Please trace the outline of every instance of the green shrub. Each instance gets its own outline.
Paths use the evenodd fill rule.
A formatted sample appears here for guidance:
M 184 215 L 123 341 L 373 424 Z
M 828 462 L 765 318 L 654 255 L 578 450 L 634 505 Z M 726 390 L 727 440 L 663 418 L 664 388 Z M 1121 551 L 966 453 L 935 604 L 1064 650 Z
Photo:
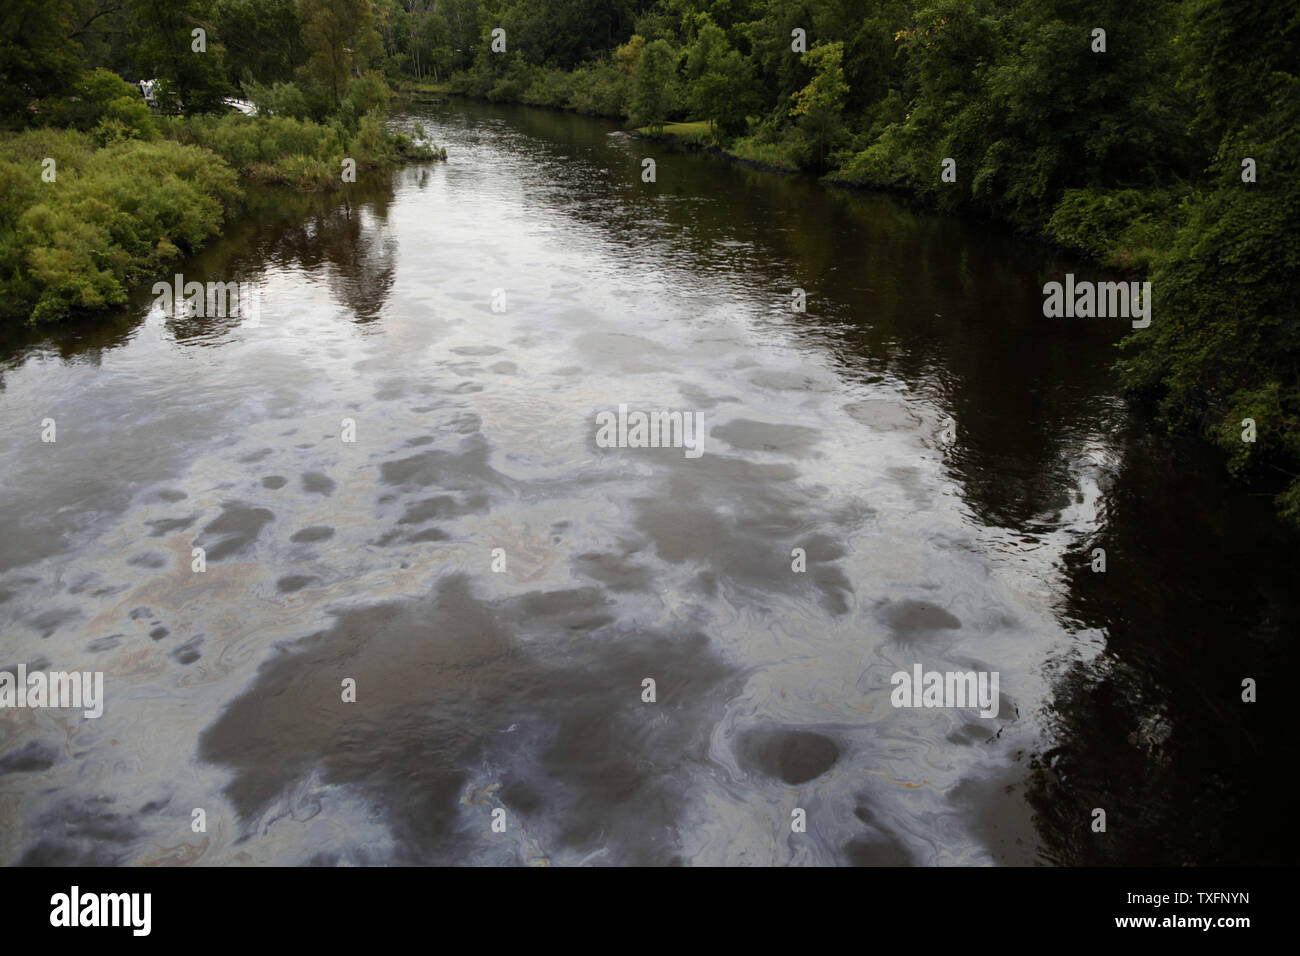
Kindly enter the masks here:
M 349 104 L 357 117 L 363 117 L 371 114 L 386 115 L 391 97 L 391 92 L 383 76 L 373 71 L 369 71 L 360 77 L 353 80 L 348 89 L 344 102 Z
M 101 127 L 116 131 L 116 135 L 99 137 L 101 142 L 111 138 L 130 138 L 149 139 L 156 138 L 157 132 L 148 107 L 139 89 L 123 80 L 111 71 L 100 68 L 83 74 L 75 85 L 72 96 L 48 103 L 47 121 L 54 126 L 91 130 Z
M 241 196 L 234 171 L 206 150 L 173 142 L 123 139 L 93 151 L 85 133 L 34 131 L 4 138 L 0 143 L 0 181 L 6 184 L 0 209 L 0 316 L 37 322 L 57 320 L 76 310 L 101 308 L 125 302 L 126 286 L 181 252 L 194 250 L 219 230 L 222 222 Z M 56 160 L 57 182 L 41 183 L 40 166 L 31 156 L 46 149 Z
M 1230 467 L 1237 472 L 1256 469 L 1275 474 L 1269 464 L 1293 475 L 1300 458 L 1300 229 L 1300 78 L 1284 77 L 1271 109 L 1256 122 L 1226 137 L 1212 161 L 1213 181 L 1194 201 L 1186 203 L 1186 218 L 1152 276 L 1153 307 L 1151 327 L 1134 333 L 1123 344 L 1127 358 L 1119 366 L 1129 387 L 1157 395 L 1162 416 L 1169 422 L 1198 424 L 1228 454 Z M 1278 499 L 1282 512 L 1300 521 L 1300 478 Z M 1252 157 L 1267 174 L 1252 184 L 1242 181 L 1241 157 Z M 1255 419 L 1256 441 L 1242 441 L 1243 420 Z
M 543 68 L 536 73 L 531 83 L 522 95 L 522 101 L 528 104 L 559 108 L 566 107 L 573 94 L 574 85 L 571 74 L 564 70 Z
M 487 98 L 494 102 L 520 102 L 526 88 L 526 82 L 522 75 L 512 73 L 498 79 L 489 90 Z
M 1123 189 L 1119 190 L 1069 189 L 1055 207 L 1045 229 L 1047 236 L 1061 245 L 1082 251 L 1103 264 L 1119 268 L 1144 271 L 1154 266 L 1157 251 L 1170 246 L 1177 228 L 1180 205 L 1188 196 L 1186 189 Z
M 799 156 L 791 141 L 799 137 L 792 131 L 775 142 L 769 135 L 762 133 L 740 138 L 727 147 L 727 151 L 738 158 L 758 165 L 791 172 L 796 171 L 799 167 Z
M 163 122 L 164 132 L 169 138 L 210 149 L 247 176 L 268 166 L 274 166 L 290 157 L 304 157 L 324 161 L 333 160 L 336 169 L 344 154 L 344 134 L 335 127 L 284 116 L 249 117 L 236 114 L 221 116 L 168 117 Z
M 307 99 L 300 88 L 292 82 L 279 82 L 269 85 L 261 85 L 250 81 L 243 84 L 245 94 L 256 107 L 260 114 L 301 119 L 307 118 L 310 114 L 310 109 Z
M 571 74 L 572 92 L 567 106 L 574 111 L 588 115 L 621 117 L 627 115 L 628 91 L 628 75 L 612 63 L 598 60 L 580 67 Z

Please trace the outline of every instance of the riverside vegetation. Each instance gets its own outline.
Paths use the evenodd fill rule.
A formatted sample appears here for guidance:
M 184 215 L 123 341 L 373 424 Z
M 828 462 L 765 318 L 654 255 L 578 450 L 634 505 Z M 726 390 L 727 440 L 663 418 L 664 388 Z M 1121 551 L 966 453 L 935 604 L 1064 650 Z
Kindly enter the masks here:
M 1123 385 L 1171 427 L 1197 429 L 1224 450 L 1230 469 L 1275 493 L 1281 512 L 1300 524 L 1300 146 L 1300 6 L 1239 0 L 861 0 L 660 0 L 654 3 L 602 3 L 580 0 L 505 0 L 481 5 L 482 40 L 449 81 L 453 92 L 619 117 L 644 131 L 717 148 L 750 163 L 816 173 L 830 183 L 905 191 L 941 210 L 995 220 L 1151 282 L 1153 322 L 1120 342 L 1117 366 Z M 507 25 L 507 52 L 491 52 L 489 27 Z M 455 36 L 451 28 L 434 24 L 420 36 Z M 955 182 L 941 178 L 945 159 L 955 160 Z M 1256 423 L 1255 442 L 1242 440 L 1245 419 Z
M 218 43 L 198 51 L 191 24 L 204 23 L 199 4 L 82 4 L 21 1 L 0 17 L 0 76 L 5 90 L 0 135 L 0 323 L 48 322 L 125 303 L 128 287 L 160 271 L 166 263 L 203 246 L 240 207 L 245 183 L 284 185 L 300 189 L 342 188 L 346 159 L 357 172 L 385 167 L 399 161 L 445 158 L 445 152 L 425 142 L 423 129 L 417 125 L 414 138 L 386 128 L 390 91 L 382 74 L 363 70 L 365 59 L 331 47 L 331 35 L 303 30 L 302 49 L 305 65 L 327 55 L 332 72 L 307 68 L 296 82 L 259 82 L 246 70 L 242 85 L 224 75 L 224 50 Z M 139 88 L 109 68 L 85 63 L 88 53 L 114 63 L 115 57 L 88 40 L 85 48 L 75 39 L 98 8 L 112 13 L 123 34 L 140 38 L 120 52 L 115 65 L 137 76 L 157 77 L 159 111 L 149 109 Z M 259 110 L 253 117 L 228 110 L 223 99 L 243 92 Z M 194 73 L 194 64 L 215 64 L 216 68 Z M 179 59 L 159 52 L 182 48 Z
M 344 145 L 372 163 L 402 152 L 378 122 L 390 83 L 423 97 L 449 92 L 626 119 L 632 127 L 725 151 L 750 163 L 815 173 L 830 183 L 905 191 L 940 209 L 999 221 L 1151 282 L 1153 321 L 1118 343 L 1117 368 L 1129 393 L 1151 403 L 1168 426 L 1195 428 L 1224 450 L 1229 468 L 1274 493 L 1281 512 L 1300 524 L 1300 134 L 1300 6 L 1243 0 L 719 0 L 99 0 L 12 0 L 0 21 L 0 106 L 9 122 L 31 125 L 30 104 L 41 103 L 40 123 L 82 128 L 60 140 L 49 128 L 5 140 L 0 240 L 5 317 L 46 319 L 112 301 L 126 269 L 141 271 L 212 233 L 235 183 L 212 169 L 200 173 L 189 147 L 217 153 L 243 178 L 319 184 L 332 178 Z M 195 115 L 215 110 L 223 94 L 240 91 L 273 115 L 254 127 L 235 117 L 148 118 L 159 138 L 144 134 L 140 112 L 103 77 L 76 78 L 82 62 L 162 78 L 166 95 Z M 60 198 L 41 192 L 32 161 L 60 153 L 82 180 Z M 158 171 L 168 188 L 131 188 L 133 161 Z M 189 55 L 191 29 L 207 28 L 208 54 Z M 198 205 L 179 199 L 186 188 L 206 197 Z M 1255 422 L 1254 442 L 1243 441 L 1244 420 Z M 103 86 L 71 98 L 77 82 Z

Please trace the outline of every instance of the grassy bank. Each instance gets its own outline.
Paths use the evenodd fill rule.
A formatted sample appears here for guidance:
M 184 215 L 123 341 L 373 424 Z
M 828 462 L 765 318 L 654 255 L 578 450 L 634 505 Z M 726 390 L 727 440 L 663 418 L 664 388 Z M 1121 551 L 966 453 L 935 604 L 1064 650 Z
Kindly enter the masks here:
M 408 79 L 400 82 L 393 89 L 394 98 L 401 102 L 414 103 L 444 103 L 453 91 L 450 83 L 445 81 L 413 80 Z
M 704 149 L 747 167 L 782 173 L 794 173 L 799 171 L 797 160 L 779 147 L 758 141 L 754 137 L 725 138 L 707 121 L 667 122 L 661 127 L 642 126 L 636 129 L 636 134 L 641 137 L 680 145 L 689 149 Z

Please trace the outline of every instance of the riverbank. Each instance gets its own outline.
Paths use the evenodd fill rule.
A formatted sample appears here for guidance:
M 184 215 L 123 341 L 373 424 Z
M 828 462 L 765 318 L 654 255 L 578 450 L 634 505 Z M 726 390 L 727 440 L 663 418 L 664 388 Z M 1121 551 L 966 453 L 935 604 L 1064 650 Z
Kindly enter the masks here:
M 960 191 L 936 188 L 939 176 L 923 176 L 914 166 L 903 167 L 879 148 L 833 152 L 817 167 L 808 166 L 806 144 L 791 135 L 777 136 L 751 116 L 745 135 L 728 134 L 706 119 L 665 120 L 660 126 L 641 125 L 630 130 L 635 137 L 705 151 L 747 168 L 783 174 L 811 173 L 830 186 L 876 190 L 909 197 L 938 212 L 971 215 L 1007 226 L 1023 236 L 1135 278 L 1155 270 L 1163 252 L 1173 246 L 1179 230 L 1187 224 L 1194 191 L 1184 182 L 1160 189 L 1109 191 L 1069 190 L 1042 223 L 998 213 L 996 206 L 973 207 L 960 199 Z M 396 93 L 410 103 L 442 103 L 450 96 L 462 96 L 494 103 L 513 103 L 630 122 L 629 76 L 611 72 L 596 63 L 573 71 L 539 70 L 531 78 L 514 74 L 495 79 L 464 72 L 439 83 L 408 83 Z
M 742 141 L 725 147 L 717 140 L 709 123 L 702 121 L 693 122 L 665 123 L 660 132 L 655 132 L 649 127 L 640 127 L 632 132 L 636 138 L 660 142 L 690 150 L 702 151 L 741 166 L 759 171 L 790 175 L 800 173 L 799 168 L 773 151 L 765 151 Z
M 838 125 L 827 105 L 845 92 L 833 90 L 839 68 L 832 55 L 795 99 L 824 97 L 822 123 L 839 147 L 812 150 L 809 127 L 755 116 L 732 118 L 731 135 L 683 110 L 691 85 L 659 98 L 657 124 L 639 126 L 635 134 L 707 151 L 751 168 L 776 172 L 815 171 L 826 185 L 882 190 L 907 195 L 940 213 L 970 215 L 999 224 L 1131 278 L 1151 281 L 1150 327 L 1124 332 L 1115 366 L 1127 395 L 1150 405 L 1165 428 L 1195 431 L 1220 450 L 1231 473 L 1274 496 L 1279 512 L 1300 528 L 1300 348 L 1293 330 L 1300 326 L 1300 247 L 1289 224 L 1300 218 L 1297 159 L 1300 154 L 1300 97 L 1280 94 L 1275 107 L 1224 138 L 1204 169 L 1197 169 L 1190 143 L 1174 161 L 1168 145 L 1152 145 L 1153 157 L 1141 175 L 1102 176 L 1098 169 L 1073 170 L 1050 126 L 980 146 L 979 124 L 955 133 L 936 106 L 903 111 L 890 99 L 888 113 L 859 135 Z M 640 47 L 630 43 L 609 62 L 589 63 L 567 73 L 547 68 L 469 72 L 448 80 L 449 91 L 497 102 L 514 102 L 624 120 L 645 108 L 647 84 L 638 86 Z M 1300 78 L 1279 72 L 1271 81 L 1283 91 L 1300 92 Z M 678 83 L 670 70 L 663 82 Z M 1280 489 L 1277 475 L 1291 478 Z M 1269 168 L 1267 182 L 1256 173 Z
M 405 80 L 392 88 L 392 94 L 394 101 L 404 104 L 421 104 L 425 105 L 446 103 L 451 92 L 450 83 L 424 80 Z
M 445 151 L 412 137 L 389 130 L 381 113 L 366 113 L 351 126 L 343 122 L 322 123 L 282 116 L 151 116 L 138 101 L 129 101 L 130 86 L 110 75 L 108 103 L 125 101 L 129 109 L 105 112 L 92 129 L 42 128 L 0 134 L 0 323 L 46 323 L 123 304 L 130 288 L 181 256 L 197 251 L 240 211 L 243 185 L 256 183 L 314 191 L 340 189 L 360 176 L 406 161 L 445 159 Z
M 1176 204 L 1167 198 L 1137 195 L 1124 197 L 1148 210 L 1148 214 L 1125 226 L 1109 230 L 1075 228 L 1069 237 L 1042 230 L 1036 231 L 968 209 L 951 210 L 947 214 L 983 223 L 1093 265 L 1121 273 L 1132 280 L 1141 276 L 1154 258 L 1159 243 L 1152 238 L 1157 233 L 1170 242 L 1175 225 L 1167 218 Z M 778 148 L 756 143 L 750 137 L 728 142 L 720 140 L 706 121 L 692 122 L 666 122 L 659 133 L 648 127 L 637 128 L 630 133 L 636 139 L 661 143 L 690 152 L 703 152 L 744 168 L 783 175 L 798 175 L 806 172 Z M 828 187 L 887 194 L 936 212 L 934 205 L 914 190 L 898 184 L 876 182 L 843 170 L 836 170 L 818 177 L 819 184 Z M 1107 219 L 1118 224 L 1124 216 L 1123 207 L 1108 210 Z M 1152 225 L 1152 214 L 1160 218 L 1160 222 Z
M 210 150 L 236 170 L 241 180 L 311 191 L 327 191 L 342 188 L 346 182 L 355 181 L 351 174 L 390 167 L 398 162 L 445 159 L 446 151 L 387 129 L 383 114 L 368 114 L 361 118 L 354 132 L 339 124 L 323 124 L 307 120 L 275 116 L 250 118 L 237 115 L 166 118 L 162 128 L 166 138 Z

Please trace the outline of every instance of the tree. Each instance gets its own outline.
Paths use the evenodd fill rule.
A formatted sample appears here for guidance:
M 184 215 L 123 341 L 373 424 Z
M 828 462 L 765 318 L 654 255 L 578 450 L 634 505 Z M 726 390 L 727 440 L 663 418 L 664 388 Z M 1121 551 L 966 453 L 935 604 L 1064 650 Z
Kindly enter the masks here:
M 841 42 L 817 44 L 803 56 L 814 72 L 811 82 L 792 96 L 795 104 L 789 114 L 798 117 L 805 129 L 815 134 L 819 145 L 819 168 L 824 164 L 825 146 L 828 136 L 839 128 L 844 99 L 849 89 L 843 78 L 842 62 L 843 46 Z
M 1237 0 L 1200 0 L 1189 9 L 1183 31 L 1202 130 L 1224 132 L 1208 168 L 1210 176 L 1188 207 L 1186 220 L 1158 261 L 1151 279 L 1156 313 L 1151 326 L 1131 335 L 1123 344 L 1127 357 L 1119 366 L 1129 388 L 1158 395 L 1160 413 L 1170 424 L 1198 424 L 1226 454 L 1233 472 L 1289 475 L 1292 480 L 1276 499 L 1281 512 L 1300 525 L 1300 479 L 1294 472 L 1300 460 L 1300 234 L 1295 225 L 1300 219 L 1300 56 L 1285 34 L 1300 27 L 1300 19 L 1282 4 L 1257 6 Z M 1256 422 L 1258 441 L 1242 441 L 1242 421 L 1248 418 Z M 1258 180 L 1245 181 L 1242 163 L 1248 157 L 1258 166 Z
M 295 0 L 218 0 L 214 15 L 225 50 L 225 57 L 232 79 L 244 80 L 249 77 L 260 85 L 292 80 L 294 70 L 303 60 L 303 47 Z
M 675 76 L 676 56 L 670 45 L 660 38 L 645 45 L 633 71 L 630 112 L 633 125 L 650 127 L 661 134 L 671 103 L 671 85 Z
M 28 105 L 34 98 L 68 93 L 80 72 L 78 45 L 68 35 L 73 31 L 71 6 L 64 0 L 5 0 L 0 17 L 0 118 L 13 125 L 25 124 L 29 120 Z
M 636 5 L 629 0 L 507 0 L 501 12 L 501 22 L 509 25 L 510 45 L 521 52 L 527 62 L 536 65 L 572 69 L 583 61 L 598 56 L 625 41 L 632 31 Z
M 308 55 L 302 71 L 306 79 L 321 86 L 337 109 L 343 98 L 351 78 L 362 74 L 371 58 L 381 53 L 382 45 L 376 28 L 372 0 L 299 0 L 298 15 L 302 24 L 303 40 Z
M 711 129 L 721 126 L 724 132 L 735 132 L 743 128 L 748 107 L 753 103 L 753 77 L 749 64 L 731 45 L 724 31 L 713 23 L 706 15 L 686 56 L 686 72 L 692 115 L 709 119 Z
M 225 76 L 223 49 L 216 41 L 214 22 L 205 18 L 198 0 L 132 0 L 131 6 L 137 38 L 132 50 L 132 58 L 143 79 L 159 79 L 165 98 L 174 97 L 186 112 L 217 112 L 223 109 L 223 98 L 233 91 Z M 195 50 L 194 29 L 204 29 L 204 50 Z

